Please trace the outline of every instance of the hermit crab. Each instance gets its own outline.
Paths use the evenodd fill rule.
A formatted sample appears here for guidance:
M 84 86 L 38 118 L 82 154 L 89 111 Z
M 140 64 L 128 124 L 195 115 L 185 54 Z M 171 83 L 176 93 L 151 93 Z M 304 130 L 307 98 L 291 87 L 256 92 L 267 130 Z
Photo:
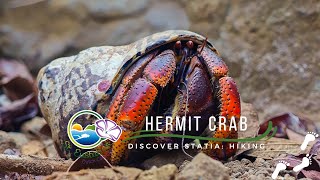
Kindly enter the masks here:
M 50 127 L 55 145 L 62 157 L 75 158 L 85 151 L 74 146 L 69 140 L 67 133 L 67 124 L 72 115 L 81 110 L 87 109 L 95 111 L 105 118 L 115 121 L 122 129 L 120 140 L 111 143 L 107 146 L 103 143 L 95 149 L 103 149 L 103 155 L 114 164 L 123 163 L 130 153 L 127 147 L 128 143 L 134 143 L 136 140 L 124 141 L 127 137 L 131 137 L 133 133 L 144 128 L 146 116 L 193 116 L 198 115 L 202 117 L 198 131 L 193 129 L 183 132 L 187 135 L 201 135 L 208 125 L 208 116 L 225 116 L 228 125 L 233 116 L 237 121 L 240 116 L 240 100 L 238 91 L 234 80 L 228 76 L 228 68 L 217 51 L 206 38 L 193 32 L 180 30 L 174 30 L 157 33 L 139 40 L 131 44 L 123 46 L 106 46 L 89 48 L 74 56 L 56 59 L 46 66 L 42 68 L 38 75 L 39 99 L 41 110 Z M 231 149 L 226 146 L 222 149 L 204 149 L 204 153 L 216 159 L 226 159 L 235 154 L 236 148 Z M 211 137 L 236 139 L 238 133 L 234 130 L 216 130 Z M 150 142 L 155 143 L 182 142 L 178 139 L 162 137 L 150 138 Z M 84 124 L 92 124 L 96 119 L 89 115 L 79 120 Z M 164 128 L 158 133 L 175 134 L 182 134 L 181 131 L 169 130 Z M 208 144 L 231 144 L 226 142 L 209 141 Z

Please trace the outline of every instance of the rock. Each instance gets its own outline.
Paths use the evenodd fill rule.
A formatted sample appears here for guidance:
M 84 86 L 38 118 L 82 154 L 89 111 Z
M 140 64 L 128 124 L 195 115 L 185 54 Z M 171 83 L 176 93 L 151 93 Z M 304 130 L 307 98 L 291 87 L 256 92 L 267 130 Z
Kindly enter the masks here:
M 0 153 L 2 153 L 7 149 L 17 148 L 16 147 L 16 143 L 15 143 L 13 138 L 11 137 L 10 136 L 7 132 L 1 131 L 0 132 Z
M 146 169 L 150 169 L 153 166 L 160 167 L 167 164 L 173 164 L 179 167 L 187 160 L 191 160 L 191 158 L 185 154 L 184 154 L 182 150 L 178 150 L 174 151 L 164 152 L 156 155 L 146 160 L 141 164 L 142 168 Z M 190 154 L 193 156 L 194 156 L 199 152 L 196 150 L 190 150 L 192 149 L 186 151 Z
M 166 180 L 170 180 L 175 179 L 176 173 L 177 175 L 178 170 L 176 166 L 172 164 L 168 164 L 159 168 L 155 168 L 155 167 L 145 171 L 141 173 L 137 179 L 138 180 L 152 180 L 157 179 Z
M 320 101 L 314 101 L 320 98 L 320 92 L 318 88 L 319 75 L 320 63 L 319 65 L 320 54 L 317 49 L 320 41 L 319 38 L 315 38 L 320 31 L 319 26 L 320 2 L 316 1 L 310 1 L 298 3 L 291 1 L 282 1 L 273 0 L 266 2 L 241 1 L 233 2 L 229 1 L 229 8 L 224 22 L 219 31 L 220 35 L 216 46 L 220 51 L 230 68 L 231 75 L 235 75 L 240 92 L 243 101 L 253 103 L 260 113 L 261 120 L 264 120 L 276 114 L 290 111 L 302 114 L 312 119 L 319 119 L 320 113 L 319 109 L 320 105 Z
M 261 158 L 257 158 L 253 164 L 250 160 L 246 159 L 242 159 L 241 161 L 238 160 L 225 163 L 225 164 L 229 169 L 230 174 L 232 179 L 248 179 L 252 180 L 261 179 L 271 179 L 271 176 L 275 168 L 275 166 L 272 161 L 265 161 L 265 160 Z M 289 173 L 293 171 L 285 170 L 287 171 L 281 171 L 278 178 L 283 179 L 284 176 L 284 179 L 295 179 L 294 177 L 288 174 Z
M 77 179 L 81 180 L 90 179 L 110 179 L 119 180 L 123 179 L 130 180 L 152 180 L 157 179 L 166 180 L 170 180 L 174 179 L 178 171 L 176 166 L 172 164 L 168 164 L 159 168 L 153 168 L 149 170 L 143 171 L 139 169 L 135 168 L 123 167 L 114 167 L 114 169 L 109 168 L 103 169 L 88 169 L 82 170 L 75 172 L 56 172 L 46 177 L 47 180 L 64 179 Z
M 44 118 L 40 117 L 35 117 L 29 121 L 25 122 L 21 127 L 21 132 L 30 136 L 34 138 L 38 138 L 43 136 L 42 135 L 40 132 L 41 128 L 47 124 Z
M 47 157 L 45 150 L 44 144 L 41 142 L 37 140 L 31 140 L 33 141 L 29 141 L 21 147 L 21 154 L 26 155 L 36 155 L 42 157 Z
M 230 179 L 228 171 L 228 168 L 224 166 L 221 162 L 213 159 L 206 155 L 202 153 L 201 153 L 194 157 L 194 158 L 190 163 L 185 166 L 179 174 L 177 178 L 179 180 L 192 180 L 192 179 L 196 180 L 200 179 L 207 180 L 215 179 L 220 180 L 225 180 Z
M 129 180 L 136 180 L 141 172 L 142 172 L 142 170 L 135 168 L 130 168 L 124 167 L 118 166 L 120 167 L 115 167 L 115 170 L 123 175 L 123 178 L 127 178 Z
M 46 175 L 46 180 L 50 180 L 69 179 L 73 179 L 84 180 L 88 179 L 97 180 L 111 179 L 116 180 L 120 180 L 124 179 L 129 180 L 133 180 L 137 179 L 137 176 L 141 173 L 141 169 L 122 167 L 115 167 L 115 169 L 108 168 L 104 169 L 87 169 L 74 172 L 56 172 L 51 175 L 47 176 Z
M 129 0 L 96 0 L 92 1 L 80 0 L 76 1 L 70 0 L 55 0 L 57 1 L 50 2 L 50 6 L 54 9 L 59 10 L 64 12 L 68 12 L 72 13 L 75 17 L 89 17 L 91 16 L 98 19 L 105 18 L 117 18 L 126 16 L 130 16 L 141 12 L 146 8 L 148 4 L 146 0 L 142 0 L 138 2 L 134 2 Z
M 247 129 L 244 131 L 239 131 L 238 134 L 239 138 L 251 138 L 257 136 L 259 130 L 259 126 L 260 124 L 257 111 L 253 106 L 252 104 L 241 102 L 241 116 L 243 116 L 247 118 Z
M 28 137 L 25 134 L 16 132 L 10 132 L 8 133 L 9 135 L 13 140 L 17 146 L 17 148 L 20 148 L 29 141 Z
M 170 29 L 189 29 L 189 21 L 188 17 L 186 13 L 177 3 L 173 2 L 165 2 L 167 3 L 160 2 L 156 2 L 146 13 L 145 19 L 147 23 L 148 24 L 154 29 L 160 31 Z

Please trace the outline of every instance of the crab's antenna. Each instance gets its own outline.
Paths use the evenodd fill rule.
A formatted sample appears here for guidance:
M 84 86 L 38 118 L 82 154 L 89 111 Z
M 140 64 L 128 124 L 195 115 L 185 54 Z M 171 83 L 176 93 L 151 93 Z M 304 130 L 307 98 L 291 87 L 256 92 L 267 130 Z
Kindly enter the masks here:
M 202 52 L 207 43 L 207 38 L 208 40 L 207 36 L 206 38 L 202 45 L 201 44 L 201 48 L 200 51 L 197 52 L 200 54 Z
M 187 110 L 188 106 L 189 93 L 187 85 L 183 82 L 181 83 L 186 87 L 187 95 L 186 103 L 185 108 L 185 115 L 184 113 L 185 119 L 187 114 L 188 108 Z M 184 139 L 185 133 L 185 127 L 183 130 L 183 137 L 181 143 L 183 153 L 188 156 L 192 159 L 194 158 L 194 157 L 187 153 L 184 148 L 184 141 L 185 137 Z

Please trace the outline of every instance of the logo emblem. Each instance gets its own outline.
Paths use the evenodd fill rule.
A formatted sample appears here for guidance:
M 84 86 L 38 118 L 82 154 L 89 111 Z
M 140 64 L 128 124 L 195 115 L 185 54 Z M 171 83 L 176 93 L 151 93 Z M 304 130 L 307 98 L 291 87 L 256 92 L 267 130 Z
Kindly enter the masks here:
M 122 129 L 113 121 L 108 119 L 104 119 L 101 115 L 94 111 L 90 110 L 82 110 L 73 115 L 69 121 L 67 129 L 68 136 L 72 143 L 76 146 L 83 149 L 92 149 L 100 145 L 100 143 L 106 140 L 111 140 L 109 141 L 115 142 L 119 139 L 122 132 Z M 91 124 L 84 127 L 78 123 L 74 123 L 75 120 L 82 115 L 91 115 L 98 119 L 93 123 L 95 124 Z

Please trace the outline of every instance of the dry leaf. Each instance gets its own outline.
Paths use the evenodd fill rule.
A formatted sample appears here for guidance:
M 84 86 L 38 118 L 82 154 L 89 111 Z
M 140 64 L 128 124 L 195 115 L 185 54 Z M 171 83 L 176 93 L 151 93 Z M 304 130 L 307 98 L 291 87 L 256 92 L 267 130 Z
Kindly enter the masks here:
M 311 131 L 314 132 L 319 133 L 319 129 L 318 129 L 313 121 L 303 118 L 297 116 L 292 113 L 287 113 L 282 115 L 281 115 L 270 119 L 261 124 L 260 127 L 259 134 L 263 134 L 267 129 L 269 121 L 270 121 L 274 124 L 272 125 L 278 127 L 275 137 L 284 138 L 288 138 L 287 129 L 289 129 L 294 132 L 303 136 L 307 134 L 307 132 Z
M 39 113 L 36 95 L 37 97 L 35 82 L 25 65 L 16 61 L 10 60 L 6 60 L 0 59 L 0 85 L 6 98 L 11 100 L 5 103 L 1 103 L 0 110 L 0 129 L 2 130 L 9 131 L 18 130 L 21 124 L 25 121 L 33 117 Z
M 36 94 L 36 88 L 33 77 L 32 77 L 27 68 L 25 65 L 16 61 L 10 60 L 11 61 L 7 60 L 0 59 L 0 86 L 4 88 L 4 92 L 8 98 L 12 101 L 16 100 L 21 99 L 31 94 Z
M 10 131 L 18 129 L 23 122 L 30 119 L 38 114 L 39 111 L 38 106 L 35 102 L 36 97 L 32 94 L 31 94 L 20 100 L 15 101 L 9 105 L 0 107 L 0 130 Z

